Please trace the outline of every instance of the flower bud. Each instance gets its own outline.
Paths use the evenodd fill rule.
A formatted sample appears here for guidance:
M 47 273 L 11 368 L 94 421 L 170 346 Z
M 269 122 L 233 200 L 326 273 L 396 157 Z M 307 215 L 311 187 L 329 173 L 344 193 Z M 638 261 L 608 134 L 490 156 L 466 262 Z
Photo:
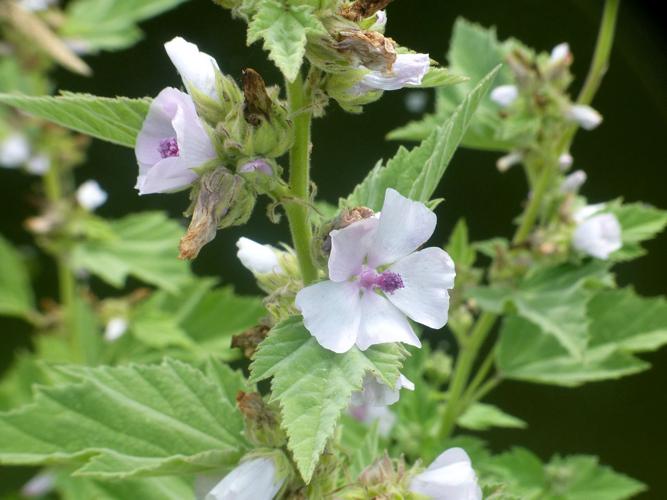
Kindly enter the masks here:
M 585 182 L 587 178 L 586 173 L 582 170 L 577 170 L 566 177 L 563 181 L 560 187 L 560 192 L 564 194 L 571 193 L 577 193 L 581 187 Z
M 287 438 L 280 424 L 280 411 L 266 403 L 260 394 L 255 392 L 249 393 L 241 391 L 236 398 L 237 406 L 244 418 L 246 435 L 251 442 L 258 446 L 264 446 L 272 448 L 278 448 L 285 445 Z
M 618 250 L 622 247 L 622 229 L 618 220 L 613 214 L 605 213 L 588 216 L 594 206 L 587 206 L 574 215 L 575 219 L 581 220 L 575 229 L 573 236 L 572 243 L 574 248 L 584 253 L 599 259 L 605 260 L 609 258 L 610 254 Z
M 180 252 L 179 259 L 195 259 L 202 247 L 214 239 L 218 229 L 243 224 L 250 218 L 257 196 L 247 188 L 246 182 L 241 176 L 233 174 L 223 166 L 202 175 L 198 184 L 191 193 L 193 199 L 192 218 L 186 234 L 181 240 L 179 248 Z
M 482 492 L 477 482 L 477 477 L 466 452 L 460 448 L 450 448 L 437 457 L 435 461 L 422 473 L 414 477 L 410 484 L 410 491 L 437 500 L 482 500 Z
M 51 161 L 48 155 L 40 153 L 31 157 L 26 163 L 25 167 L 28 172 L 35 175 L 44 175 L 49 169 L 51 165 Z
M 0 141 L 0 166 L 8 168 L 17 168 L 26 162 L 30 157 L 30 144 L 28 140 L 23 134 L 17 133 L 12 133 Z
M 268 245 L 262 245 L 242 236 L 237 242 L 236 245 L 238 249 L 237 256 L 243 265 L 254 274 L 278 273 L 280 274 L 285 272 L 280 266 L 278 250 Z
M 553 64 L 570 64 L 572 60 L 569 43 L 564 42 L 555 46 L 552 50 L 550 56 L 550 62 Z
M 106 202 L 108 197 L 107 193 L 103 190 L 97 182 L 93 180 L 88 180 L 80 185 L 76 192 L 76 198 L 79 205 L 89 211 L 93 211 Z
M 497 104 L 502 107 L 506 107 L 510 105 L 518 98 L 519 95 L 518 86 L 509 84 L 511 85 L 503 85 L 496 87 L 491 91 L 490 96 L 491 100 Z
M 214 100 L 218 100 L 218 95 L 216 89 L 216 74 L 220 72 L 218 65 L 214 58 L 204 52 L 200 52 L 196 44 L 188 42 L 181 37 L 176 37 L 164 44 L 165 49 L 169 57 L 179 73 L 189 93 L 192 95 L 195 90 L 202 93 Z
M 29 498 L 41 498 L 54 490 L 55 484 L 55 477 L 53 473 L 47 472 L 40 472 L 23 485 L 21 489 L 21 496 Z
M 569 120 L 575 122 L 586 130 L 591 130 L 600 125 L 603 119 L 602 115 L 590 106 L 584 105 L 575 105 L 570 106 L 565 113 L 565 117 Z
M 574 160 L 571 154 L 569 153 L 564 153 L 559 156 L 558 161 L 558 165 L 561 171 L 567 171 L 572 165 Z
M 105 329 L 104 336 L 104 340 L 108 342 L 112 342 L 118 339 L 125 334 L 128 328 L 128 322 L 125 318 L 121 317 L 112 317 L 107 323 Z
M 240 349 L 245 357 L 248 359 L 252 359 L 260 343 L 267 337 L 270 330 L 269 326 L 265 324 L 260 324 L 250 328 L 240 334 L 232 336 L 231 347 Z
M 512 152 L 508 154 L 501 157 L 497 160 L 496 165 L 497 169 L 501 172 L 505 172 L 513 166 L 521 163 L 523 159 L 523 154 L 520 152 Z

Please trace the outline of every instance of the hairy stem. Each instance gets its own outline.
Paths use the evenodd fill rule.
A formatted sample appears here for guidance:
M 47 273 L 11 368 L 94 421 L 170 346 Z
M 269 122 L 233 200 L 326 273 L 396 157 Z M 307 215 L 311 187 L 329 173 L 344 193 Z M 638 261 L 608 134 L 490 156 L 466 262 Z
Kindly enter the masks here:
M 480 315 L 472 329 L 469 339 L 464 343 L 459 343 L 461 351 L 457 360 L 448 395 L 448 403 L 437 435 L 439 440 L 444 440 L 451 434 L 460 415 L 469 405 L 480 399 L 500 383 L 500 378 L 494 377 L 482 383 L 483 377 L 475 377 L 466 391 L 466 385 L 479 350 L 498 317 L 492 313 L 485 312 Z M 612 48 L 619 8 L 620 0 L 606 0 L 593 58 L 586 80 L 577 100 L 578 104 L 590 104 L 599 88 L 607 69 Z M 558 155 L 568 150 L 578 127 L 574 126 L 567 130 L 555 151 L 554 161 L 545 162 L 542 168 L 530 200 L 521 219 L 521 223 L 514 236 L 513 243 L 518 244 L 524 243 L 532 231 L 556 167 Z M 480 370 L 488 370 L 489 359 L 488 356 Z
M 293 118 L 295 140 L 290 152 L 290 161 L 289 184 L 291 195 L 296 201 L 285 203 L 285 209 L 289 223 L 293 243 L 296 253 L 304 284 L 312 283 L 317 277 L 317 270 L 311 254 L 312 230 L 308 216 L 310 200 L 310 142 L 312 114 L 310 110 L 310 96 L 306 90 L 302 79 L 299 75 L 294 82 L 287 82 L 286 86 L 290 113 Z

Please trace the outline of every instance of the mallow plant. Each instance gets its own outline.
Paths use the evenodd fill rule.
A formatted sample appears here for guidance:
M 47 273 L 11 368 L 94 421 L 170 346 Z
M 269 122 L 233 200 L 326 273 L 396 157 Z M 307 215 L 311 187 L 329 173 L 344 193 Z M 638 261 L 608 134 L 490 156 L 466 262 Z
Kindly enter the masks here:
M 36 176 L 37 210 L 25 225 L 39 251 L 53 260 L 60 284 L 58 300 L 35 301 L 28 256 L 4 238 L 0 239 L 0 314 L 17 318 L 34 330 L 32 350 L 19 354 L 0 384 L 0 464 L 33 467 L 20 493 L 31 498 L 53 494 L 65 499 L 445 499 L 624 499 L 646 490 L 645 485 L 602 464 L 591 455 L 555 456 L 546 463 L 523 447 L 492 455 L 484 441 L 465 432 L 498 427 L 525 427 L 527 423 L 482 400 L 506 379 L 568 387 L 631 375 L 650 368 L 638 355 L 667 344 L 667 305 L 662 297 L 647 298 L 614 283 L 613 265 L 644 255 L 641 244 L 665 228 L 667 213 L 646 204 L 585 198 L 586 173 L 568 151 L 577 132 L 603 126 L 603 114 L 590 106 L 609 62 L 620 0 L 605 1 L 594 57 L 579 96 L 570 94 L 572 54 L 568 45 L 556 39 L 552 51 L 535 50 L 515 39 L 499 40 L 495 31 L 460 18 L 455 24 L 446 62 L 416 52 L 383 34 L 391 20 L 390 0 L 216 0 L 221 12 L 247 22 L 247 43 L 260 43 L 285 80 L 269 86 L 255 69 L 226 75 L 207 50 L 179 37 L 164 41 L 164 64 L 174 64 L 173 78 L 151 98 L 103 97 L 65 92 L 49 97 L 53 64 L 86 74 L 90 71 L 83 59 L 99 51 L 126 49 L 142 36 L 135 23 L 182 3 L 176 0 L 37 2 L 6 0 L 0 4 L 3 58 L 0 64 L 0 165 Z M 387 93 L 407 88 L 435 88 L 437 111 L 389 133 L 389 139 L 420 142 L 375 165 L 337 206 L 318 200 L 311 176 L 311 124 L 334 106 L 355 114 Z M 528 187 L 513 239 L 470 240 L 464 213 L 444 245 L 431 238 L 446 203 L 432 197 L 459 146 L 498 152 L 498 169 L 523 169 Z M 85 161 L 86 136 L 132 149 L 137 162 L 136 194 L 165 198 L 175 191 L 189 191 L 187 230 L 160 212 L 136 213 L 110 221 L 94 214 L 108 196 L 93 178 L 76 187 L 71 170 Z M 188 263 L 227 228 L 246 224 L 259 202 L 272 222 L 287 218 L 291 243 L 238 239 L 238 265 L 244 266 L 263 292 L 261 297 L 241 296 L 215 278 L 194 275 Z M 445 335 L 456 348 L 442 349 Z

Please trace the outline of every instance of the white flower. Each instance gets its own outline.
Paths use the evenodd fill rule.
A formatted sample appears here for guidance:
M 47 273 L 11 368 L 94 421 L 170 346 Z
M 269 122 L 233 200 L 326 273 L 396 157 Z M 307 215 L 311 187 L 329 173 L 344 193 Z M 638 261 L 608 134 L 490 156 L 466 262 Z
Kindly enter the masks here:
M 415 477 L 410 484 L 410 490 L 434 500 L 482 500 L 482 492 L 477 482 L 477 478 L 469 457 L 462 448 L 451 448 L 442 453 L 425 471 Z
M 510 105 L 518 98 L 519 94 L 518 87 L 515 85 L 507 84 L 509 85 L 503 85 L 496 87 L 491 91 L 490 95 L 490 99 L 502 107 L 506 107 Z
M 274 460 L 268 457 L 254 458 L 241 463 L 228 474 L 206 495 L 205 500 L 271 500 L 280 490 L 286 478 L 278 479 L 276 467 Z
M 50 5 L 55 4 L 58 0 L 20 0 L 19 3 L 20 6 L 29 11 L 39 11 L 47 9 Z
M 51 165 L 51 161 L 48 155 L 42 153 L 33 156 L 26 162 L 25 167 L 28 172 L 35 175 L 44 175 L 49 169 Z
M 378 420 L 378 429 L 380 434 L 384 436 L 388 435 L 395 422 L 396 418 L 394 414 L 389 410 L 388 406 L 397 402 L 399 398 L 399 393 L 400 389 L 405 388 L 409 390 L 414 390 L 414 384 L 408 379 L 404 375 L 400 374 L 395 387 L 391 388 L 382 382 L 373 374 L 367 373 L 364 378 L 362 390 L 352 394 L 349 411 L 352 417 L 365 424 L 369 425 Z
M 108 195 L 95 180 L 88 180 L 80 185 L 76 192 L 76 198 L 79 205 L 89 211 L 92 211 L 102 205 L 107 201 Z
M 0 143 L 0 166 L 3 166 L 7 168 L 16 168 L 24 164 L 30 157 L 31 152 L 30 144 L 25 136 L 19 133 L 13 133 L 3 139 Z
M 424 111 L 428 103 L 428 95 L 425 91 L 421 90 L 412 90 L 405 95 L 405 106 L 408 111 L 412 113 L 420 113 Z
M 242 236 L 236 243 L 238 249 L 237 256 L 243 265 L 249 270 L 255 274 L 277 273 L 279 274 L 284 272 L 281 267 L 276 249 L 268 245 L 263 245 Z
M 568 43 L 564 42 L 555 46 L 552 50 L 550 56 L 550 61 L 555 64 L 559 63 L 563 61 L 567 61 L 571 56 L 570 47 Z
M 55 484 L 55 477 L 53 473 L 47 472 L 40 472 L 33 477 L 27 482 L 23 486 L 21 489 L 21 496 L 31 498 L 36 497 L 40 497 L 40 498 L 54 490 Z
M 380 10 L 375 13 L 376 19 L 374 23 L 370 28 L 370 31 L 384 32 L 387 22 L 387 15 L 385 10 Z
M 352 88 L 350 92 L 355 95 L 360 95 L 372 90 L 383 90 L 387 91 L 400 89 L 409 85 L 416 86 L 420 85 L 430 66 L 430 59 L 428 54 L 398 54 L 393 64 L 392 68 L 390 72 L 375 70 L 371 71 L 363 77 L 361 81 Z
M 569 153 L 564 153 L 559 156 L 558 163 L 559 167 L 561 171 L 565 171 L 569 169 L 572 165 L 574 160 L 571 154 Z
M 594 205 L 585 207 L 573 215 L 575 220 L 579 222 L 574 232 L 572 243 L 575 249 L 599 259 L 606 260 L 610 254 L 618 250 L 622 247 L 622 241 L 621 236 L 622 230 L 618 219 L 612 214 L 608 213 L 596 214 L 600 209 L 598 205 Z
M 116 340 L 122 336 L 126 332 L 128 328 L 128 322 L 125 318 L 121 317 L 114 317 L 107 322 L 104 335 L 104 339 L 108 342 L 112 342 Z
M 189 93 L 192 94 L 194 88 L 215 100 L 218 99 L 216 88 L 216 75 L 220 71 L 217 63 L 214 58 L 204 52 L 200 52 L 196 45 L 187 41 L 180 37 L 176 37 L 164 45 L 166 52 L 179 73 Z
M 571 105 L 567 110 L 565 114 L 566 118 L 577 123 L 583 128 L 587 130 L 591 130 L 599 126 L 603 119 L 602 115 L 590 106 L 584 105 Z
M 577 170 L 566 177 L 563 181 L 560 187 L 560 192 L 564 194 L 567 193 L 574 193 L 578 192 L 581 187 L 585 182 L 587 178 L 586 173 L 582 170 Z
M 323 347 L 338 353 L 346 352 L 355 345 L 362 351 L 375 344 L 401 342 L 420 347 L 420 343 L 406 317 L 432 328 L 441 329 L 448 320 L 449 295 L 447 290 L 454 286 L 455 269 L 453 261 L 443 249 L 433 247 L 417 251 L 419 247 L 429 239 L 435 229 L 437 218 L 424 204 L 407 199 L 392 189 L 387 189 L 381 215 L 359 221 L 330 233 L 332 247 L 328 263 L 329 279 L 304 288 L 297 294 L 296 305 L 303 315 L 305 326 Z
M 512 152 L 508 154 L 501 157 L 497 160 L 496 165 L 497 169 L 501 172 L 506 172 L 510 168 L 515 165 L 519 164 L 523 159 L 523 154 L 520 152 Z

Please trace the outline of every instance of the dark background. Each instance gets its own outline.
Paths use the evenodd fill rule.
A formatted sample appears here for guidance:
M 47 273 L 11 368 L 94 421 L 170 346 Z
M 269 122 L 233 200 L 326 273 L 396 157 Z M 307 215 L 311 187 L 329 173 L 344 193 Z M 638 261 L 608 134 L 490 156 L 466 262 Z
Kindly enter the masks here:
M 600 455 L 601 461 L 650 485 L 651 490 L 641 498 L 667 498 L 665 450 L 667 446 L 667 349 L 644 356 L 655 368 L 638 376 L 571 389 L 507 382 L 489 396 L 489 400 L 530 423 L 527 431 L 495 431 L 484 434 L 496 452 L 514 445 L 528 446 L 546 460 L 554 454 L 588 453 Z M 659 0 L 623 2 L 610 70 L 594 103 L 606 119 L 597 131 L 580 133 L 572 149 L 576 168 L 585 168 L 590 178 L 583 191 L 593 203 L 621 196 L 628 201 L 644 201 L 667 209 L 664 151 L 667 134 L 667 37 Z M 533 0 L 397 0 L 390 8 L 387 34 L 406 46 L 443 61 L 453 22 L 460 15 L 484 25 L 497 25 L 501 39 L 513 35 L 536 49 L 548 50 L 561 41 L 569 41 L 574 54 L 575 90 L 581 85 L 593 50 L 602 0 L 537 1 Z M 245 66 L 259 70 L 271 84 L 280 82 L 278 72 L 268 63 L 260 47 L 245 48 L 245 25 L 206 0 L 194 0 L 174 11 L 145 24 L 146 39 L 129 51 L 88 58 L 96 76 L 89 80 L 60 71 L 55 75 L 61 89 L 104 95 L 154 96 L 166 85 L 179 86 L 181 82 L 162 48 L 162 43 L 179 34 L 217 58 L 222 70 L 237 77 Z M 331 202 L 348 193 L 378 159 L 392 156 L 398 144 L 384 141 L 387 131 L 417 117 L 406 111 L 403 92 L 391 92 L 358 116 L 345 114 L 332 104 L 325 118 L 314 123 L 313 175 L 321 197 Z M 458 217 L 466 216 L 474 239 L 513 234 L 512 220 L 519 211 L 526 188 L 519 168 L 502 175 L 494 167 L 496 155 L 463 149 L 457 153 L 436 195 L 447 200 L 438 208 L 439 224 L 434 242 L 444 241 Z M 140 210 L 165 209 L 176 218 L 187 205 L 185 194 L 138 196 L 133 188 L 137 170 L 132 151 L 94 141 L 88 163 L 77 171 L 79 181 L 95 177 L 109 193 L 110 200 L 98 213 L 111 218 Z M 287 227 L 268 223 L 260 203 L 250 225 L 222 232 L 193 265 L 198 273 L 218 276 L 244 293 L 255 293 L 257 289 L 235 258 L 235 242 L 241 234 L 263 242 L 287 241 Z M 0 232 L 15 242 L 28 245 L 31 239 L 21 230 L 21 222 L 33 211 L 27 196 L 36 180 L 5 170 L 0 177 Z M 667 236 L 663 236 L 648 244 L 649 256 L 618 267 L 618 281 L 623 285 L 632 283 L 644 295 L 665 294 Z M 3 335 L 0 366 L 5 366 L 17 346 L 26 344 L 25 325 L 4 319 L 0 323 Z M 37 282 L 39 296 L 56 296 L 53 270 L 44 265 Z

